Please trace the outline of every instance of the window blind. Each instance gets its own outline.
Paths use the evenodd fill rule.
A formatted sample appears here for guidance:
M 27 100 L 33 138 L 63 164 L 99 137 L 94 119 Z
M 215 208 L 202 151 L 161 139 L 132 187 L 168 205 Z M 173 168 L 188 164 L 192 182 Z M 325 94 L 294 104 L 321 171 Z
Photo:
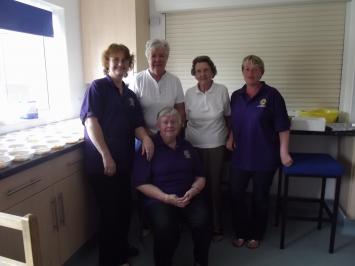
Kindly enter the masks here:
M 21 32 L 44 36 L 53 37 L 52 12 L 29 5 L 19 2 L 12 0 L 0 0 L 0 28 L 8 30 Z
M 345 2 L 320 3 L 244 8 L 182 12 L 166 14 L 166 38 L 171 47 L 167 69 L 181 78 L 184 91 L 197 83 L 190 73 L 191 65 L 193 58 L 199 55 L 208 55 L 215 62 L 218 73 L 214 81 L 227 85 L 230 93 L 242 86 L 244 82 L 241 71 L 242 60 L 246 55 L 253 54 L 260 56 L 265 62 L 265 73 L 262 79 L 272 86 L 277 88 L 285 98 L 288 110 L 307 109 L 319 107 L 334 108 L 339 108 L 345 18 L 346 6 Z

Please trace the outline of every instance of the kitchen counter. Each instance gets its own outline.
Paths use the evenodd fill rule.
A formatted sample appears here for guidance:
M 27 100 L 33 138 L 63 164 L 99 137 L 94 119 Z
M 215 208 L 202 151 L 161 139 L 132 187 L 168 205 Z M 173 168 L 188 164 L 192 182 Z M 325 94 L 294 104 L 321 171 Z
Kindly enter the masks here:
M 325 131 L 297 130 L 291 130 L 291 134 L 296 135 L 311 135 L 332 136 L 355 136 L 355 125 L 350 123 L 330 123 L 326 125 Z
M 49 160 L 57 157 L 69 152 L 77 149 L 83 146 L 83 141 L 79 141 L 78 143 L 74 144 L 66 144 L 62 149 L 54 151 L 52 151 L 46 154 L 40 155 L 34 155 L 31 159 L 21 162 L 13 162 L 8 166 L 0 170 L 0 180 L 7 177 L 40 164 Z
M 8 164 L 2 162 L 0 170 L 0 179 L 2 179 L 19 172 L 25 170 L 52 159 L 79 148 L 83 146 L 83 127 L 79 119 L 72 119 L 29 129 L 0 135 L 0 157 L 4 156 L 13 160 Z
M 313 131 L 295 130 L 291 130 L 291 135 L 311 135 L 328 136 L 355 136 L 355 130 L 340 130 L 342 131 L 335 130 L 331 130 L 327 129 L 324 131 Z

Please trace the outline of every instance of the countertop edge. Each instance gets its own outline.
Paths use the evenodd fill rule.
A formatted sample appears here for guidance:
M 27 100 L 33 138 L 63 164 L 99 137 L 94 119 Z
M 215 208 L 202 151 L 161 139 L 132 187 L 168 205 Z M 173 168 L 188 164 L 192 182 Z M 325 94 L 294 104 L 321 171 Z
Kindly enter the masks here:
M 23 171 L 40 164 L 60 156 L 66 153 L 73 151 L 82 147 L 83 145 L 83 141 L 73 144 L 68 144 L 62 149 L 55 151 L 53 151 L 47 154 L 41 155 L 36 155 L 31 159 L 27 161 L 19 163 L 13 163 L 9 166 L 5 168 L 0 170 L 0 180 Z

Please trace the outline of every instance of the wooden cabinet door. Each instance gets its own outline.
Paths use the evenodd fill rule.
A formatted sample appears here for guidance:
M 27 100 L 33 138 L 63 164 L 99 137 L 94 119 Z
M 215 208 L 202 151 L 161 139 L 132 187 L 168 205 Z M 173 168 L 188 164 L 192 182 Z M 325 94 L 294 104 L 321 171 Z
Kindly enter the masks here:
M 59 260 L 58 251 L 58 224 L 56 214 L 57 210 L 55 200 L 53 197 L 53 190 L 49 188 L 36 194 L 5 211 L 8 213 L 22 216 L 31 213 L 37 216 L 38 222 L 42 265 L 51 266 L 56 266 L 61 265 Z M 6 256 L 24 261 L 24 253 L 21 234 L 12 230 L 10 231 L 6 229 L 2 228 L 0 235 L 0 250 L 6 254 Z
M 89 239 L 93 235 L 95 223 L 94 224 L 95 216 L 93 212 L 95 209 L 95 205 L 91 204 L 94 201 L 90 197 L 88 182 L 81 172 L 76 172 L 55 185 L 55 193 L 58 207 L 59 227 L 59 251 L 62 264 Z

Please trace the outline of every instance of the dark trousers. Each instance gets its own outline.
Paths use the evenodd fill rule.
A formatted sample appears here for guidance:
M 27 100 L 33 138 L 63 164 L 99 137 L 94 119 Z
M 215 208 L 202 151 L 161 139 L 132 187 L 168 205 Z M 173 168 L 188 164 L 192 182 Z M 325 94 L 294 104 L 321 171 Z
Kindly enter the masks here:
M 206 179 L 206 190 L 208 197 L 209 203 L 211 207 L 212 212 L 213 224 L 213 228 L 214 232 L 218 233 L 222 231 L 221 212 L 221 180 L 223 171 L 223 167 L 225 155 L 225 146 L 221 146 L 214 148 L 196 148 L 203 163 L 204 170 Z
M 268 217 L 269 197 L 270 187 L 276 170 L 270 171 L 245 171 L 240 169 L 236 169 L 232 167 L 231 172 L 230 187 L 231 191 L 233 222 L 236 238 L 261 240 L 263 237 L 266 229 Z M 251 205 L 248 206 L 248 202 L 246 198 L 246 192 L 250 179 L 253 183 Z
M 128 256 L 128 235 L 130 220 L 131 203 L 130 180 L 129 176 L 115 175 L 117 176 L 110 177 L 103 175 L 96 176 L 91 176 L 90 180 L 95 194 L 99 209 L 100 216 L 99 227 L 99 260 L 100 266 L 108 266 L 119 265 L 127 262 Z
M 186 223 L 191 231 L 194 247 L 193 252 L 196 263 L 197 262 L 202 266 L 208 266 L 208 257 L 211 238 L 211 229 L 208 211 L 204 198 L 201 194 L 194 198 L 190 204 L 184 208 L 180 208 L 160 202 L 154 203 L 147 207 L 148 217 L 152 227 L 154 236 L 154 258 L 156 266 L 169 266 L 173 265 L 172 260 L 180 238 L 180 226 L 182 221 Z

